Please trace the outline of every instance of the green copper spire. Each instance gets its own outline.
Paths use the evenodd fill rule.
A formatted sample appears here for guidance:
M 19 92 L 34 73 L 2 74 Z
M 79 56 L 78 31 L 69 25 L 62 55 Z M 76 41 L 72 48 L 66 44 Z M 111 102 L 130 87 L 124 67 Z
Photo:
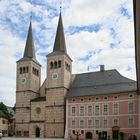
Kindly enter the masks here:
M 36 59 L 35 54 L 34 44 L 33 39 L 32 29 L 32 25 L 30 21 L 30 24 L 28 32 L 28 36 L 27 37 L 25 49 L 23 58 L 32 58 Z
M 53 51 L 54 52 L 58 51 L 61 52 L 67 53 L 65 39 L 63 27 L 62 16 L 61 18 L 61 13 L 60 13 L 58 25 L 56 34 L 54 46 Z

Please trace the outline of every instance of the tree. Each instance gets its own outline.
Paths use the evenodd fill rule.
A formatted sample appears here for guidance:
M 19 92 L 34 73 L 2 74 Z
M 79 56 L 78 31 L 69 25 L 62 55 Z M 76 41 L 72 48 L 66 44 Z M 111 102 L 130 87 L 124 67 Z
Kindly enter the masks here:
M 0 109 L 7 117 L 9 119 L 12 117 L 14 116 L 10 113 L 9 112 L 6 106 L 6 105 L 3 104 L 3 102 L 0 102 Z

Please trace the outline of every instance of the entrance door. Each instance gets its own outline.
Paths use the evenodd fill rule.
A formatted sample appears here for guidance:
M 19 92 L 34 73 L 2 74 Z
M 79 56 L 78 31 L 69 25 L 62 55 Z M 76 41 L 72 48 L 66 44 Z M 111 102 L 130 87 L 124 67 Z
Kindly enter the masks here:
M 86 139 L 93 139 L 92 133 L 91 132 L 87 132 L 86 135 Z
M 36 137 L 40 137 L 40 128 L 37 127 L 35 131 L 35 133 Z
M 113 140 L 118 140 L 119 138 L 119 131 L 117 130 L 113 130 Z
M 119 136 L 120 128 L 118 126 L 114 126 L 113 128 L 112 126 L 112 134 L 113 140 L 119 140 Z

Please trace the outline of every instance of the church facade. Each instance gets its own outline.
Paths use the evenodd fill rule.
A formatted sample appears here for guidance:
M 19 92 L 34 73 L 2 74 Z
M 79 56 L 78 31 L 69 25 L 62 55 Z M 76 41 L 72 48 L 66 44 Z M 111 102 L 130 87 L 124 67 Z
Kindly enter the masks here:
M 26 44 L 23 58 L 17 61 L 16 96 L 16 136 L 33 137 L 70 138 L 91 139 L 104 137 L 108 137 L 122 140 L 126 137 L 133 134 L 138 135 L 138 131 L 140 130 L 138 120 L 139 113 L 138 108 L 139 100 L 139 96 L 137 92 L 137 83 L 130 79 L 124 77 L 117 72 L 117 70 L 105 70 L 104 65 L 101 66 L 100 71 L 80 74 L 72 74 L 72 60 L 67 53 L 61 13 L 60 14 L 53 50 L 54 51 L 47 55 L 47 71 L 46 69 L 47 77 L 41 86 L 41 65 L 36 59 L 33 40 L 32 28 L 32 24 L 30 23 Z

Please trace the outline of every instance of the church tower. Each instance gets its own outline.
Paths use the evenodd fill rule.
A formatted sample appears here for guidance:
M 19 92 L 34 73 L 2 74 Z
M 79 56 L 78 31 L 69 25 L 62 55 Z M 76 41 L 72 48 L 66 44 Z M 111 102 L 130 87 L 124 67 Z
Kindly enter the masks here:
M 30 23 L 26 44 L 23 58 L 22 58 L 18 61 L 17 62 L 16 84 L 16 135 L 21 136 L 29 136 L 29 132 L 30 114 L 31 110 L 30 105 L 30 100 L 31 100 L 39 96 L 40 81 L 41 73 L 41 66 L 36 59 L 34 45 L 33 41 L 32 26 L 31 21 Z
M 65 97 L 69 89 L 70 83 L 71 83 L 72 65 L 72 61 L 67 52 L 66 46 L 64 33 L 62 20 L 61 13 L 60 13 L 58 25 L 56 34 L 54 46 L 53 51 L 52 53 L 48 54 L 47 59 L 47 77 L 46 96 L 46 127 L 47 137 L 64 137 L 65 125 Z

